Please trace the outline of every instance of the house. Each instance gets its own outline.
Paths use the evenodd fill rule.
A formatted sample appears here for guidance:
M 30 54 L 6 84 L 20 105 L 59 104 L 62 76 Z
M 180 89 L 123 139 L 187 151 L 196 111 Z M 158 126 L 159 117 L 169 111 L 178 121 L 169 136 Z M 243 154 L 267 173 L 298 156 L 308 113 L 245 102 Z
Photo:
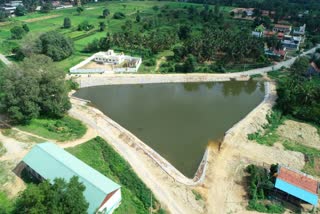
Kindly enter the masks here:
M 274 32 L 278 32 L 278 33 L 280 32 L 286 34 L 290 34 L 290 33 L 292 30 L 292 26 L 279 24 L 276 24 L 273 29 Z
M 97 171 L 86 164 L 55 144 L 53 143 L 48 142 L 35 145 L 14 170 L 14 171 L 19 177 L 23 171 L 29 173 L 39 180 L 48 179 L 52 182 L 56 178 L 62 178 L 68 181 L 74 176 L 79 177 L 79 181 L 83 183 L 86 188 L 84 192 L 85 198 L 89 204 L 88 213 L 91 214 L 99 212 L 100 213 L 111 213 L 121 204 L 121 187 L 117 184 Z
M 280 50 L 275 50 L 265 49 L 265 55 L 271 58 L 278 59 L 280 59 L 285 60 L 287 55 L 287 52 L 285 47 L 284 49 Z
M 16 7 L 20 6 L 20 5 L 24 6 L 23 5 L 22 1 L 10 1 L 12 2 L 5 3 L 4 6 L 0 7 L 0 9 L 1 9 L 8 13 L 8 14 L 12 14 L 10 15 L 14 14 L 14 13 L 16 9 Z
M 114 73 L 123 72 L 137 72 L 143 60 L 139 57 L 134 57 L 126 55 L 123 53 L 116 53 L 112 50 L 108 50 L 107 52 L 99 52 L 91 56 L 70 69 L 70 73 L 105 73 L 116 72 Z
M 254 16 L 253 15 L 254 8 L 236 8 L 234 9 L 230 12 L 234 12 L 235 16 L 243 16 L 241 15 L 245 12 L 247 16 L 252 17 L 250 16 Z
M 275 186 L 276 189 L 281 191 L 296 198 L 313 205 L 313 206 L 317 206 L 318 204 L 318 191 L 319 185 L 318 181 L 311 177 L 306 174 L 296 170 L 291 169 L 287 167 L 281 166 L 279 166 L 278 169 L 276 177 Z
M 123 53 L 117 54 L 112 50 L 108 50 L 107 52 L 100 52 L 96 53 L 94 57 L 94 61 L 99 62 L 97 63 L 114 64 L 120 64 L 124 62 L 124 59 L 125 57 Z
M 303 41 L 302 37 L 296 36 L 285 35 L 283 38 L 283 41 L 282 39 L 281 44 L 285 47 L 289 49 L 294 49 L 298 50 L 300 46 Z
M 293 35 L 304 36 L 305 34 L 306 28 L 306 24 L 304 24 L 304 25 L 294 29 L 293 31 Z

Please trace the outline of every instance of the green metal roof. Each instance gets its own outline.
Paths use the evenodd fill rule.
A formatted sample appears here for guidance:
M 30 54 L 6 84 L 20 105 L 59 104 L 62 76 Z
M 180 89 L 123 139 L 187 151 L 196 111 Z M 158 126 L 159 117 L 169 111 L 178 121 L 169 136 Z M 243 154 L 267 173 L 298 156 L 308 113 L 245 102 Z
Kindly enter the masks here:
M 68 181 L 74 176 L 79 176 L 79 181 L 84 184 L 86 188 L 84 192 L 84 196 L 89 203 L 88 213 L 94 213 L 101 204 L 106 196 L 107 195 L 115 190 L 120 188 L 120 186 L 100 173 L 66 151 L 53 143 L 48 142 L 35 145 L 29 153 L 24 157 L 23 161 L 45 179 L 50 179 L 51 183 L 55 178 L 63 178 Z

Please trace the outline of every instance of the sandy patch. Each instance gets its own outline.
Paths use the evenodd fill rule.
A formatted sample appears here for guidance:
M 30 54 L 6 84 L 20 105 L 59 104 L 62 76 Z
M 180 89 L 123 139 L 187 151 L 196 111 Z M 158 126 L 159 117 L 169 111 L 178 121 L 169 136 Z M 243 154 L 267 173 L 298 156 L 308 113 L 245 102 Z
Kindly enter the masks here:
M 295 142 L 311 147 L 318 149 L 320 149 L 320 137 L 317 129 L 311 125 L 290 120 L 286 120 L 285 123 L 278 128 L 277 132 L 282 138 Z
M 54 14 L 56 15 L 52 15 L 40 17 L 28 19 L 23 21 L 24 22 L 30 23 L 33 22 L 44 20 L 54 18 L 61 16 L 62 15 Z

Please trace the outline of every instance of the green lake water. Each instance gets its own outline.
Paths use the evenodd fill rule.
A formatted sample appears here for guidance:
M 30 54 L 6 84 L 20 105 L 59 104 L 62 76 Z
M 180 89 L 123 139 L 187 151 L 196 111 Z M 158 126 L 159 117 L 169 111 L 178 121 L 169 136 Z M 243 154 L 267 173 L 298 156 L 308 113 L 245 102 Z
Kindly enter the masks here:
M 226 131 L 239 121 L 262 101 L 264 97 L 264 85 L 262 82 L 250 81 L 245 82 L 231 81 L 230 82 L 198 83 L 169 83 L 134 85 L 123 85 L 99 86 L 80 89 L 74 96 L 92 101 L 92 104 L 98 108 L 108 116 L 135 135 L 145 143 L 151 147 L 166 159 L 186 176 L 192 178 L 197 169 L 205 151 L 208 142 L 222 139 Z

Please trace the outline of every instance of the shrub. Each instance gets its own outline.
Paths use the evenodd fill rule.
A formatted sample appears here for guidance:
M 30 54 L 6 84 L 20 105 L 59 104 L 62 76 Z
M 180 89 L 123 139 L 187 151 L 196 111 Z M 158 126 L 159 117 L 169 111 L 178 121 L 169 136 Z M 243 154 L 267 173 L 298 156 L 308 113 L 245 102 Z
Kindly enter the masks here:
M 84 21 L 78 25 L 78 30 L 81 31 L 88 31 L 94 28 L 94 26 L 90 24 L 89 23 L 88 21 Z
M 143 64 L 144 62 L 144 65 L 148 66 L 152 66 L 156 65 L 156 60 L 153 58 L 145 60 L 144 60 Z
M 69 17 L 66 17 L 65 19 L 64 17 L 63 28 L 70 28 L 71 26 L 71 21 Z
M 19 40 L 23 38 L 23 37 L 26 33 L 27 32 L 23 29 L 24 28 L 20 26 L 16 26 L 12 28 L 11 27 L 10 33 L 11 31 L 11 38 L 13 39 L 17 39 Z
M 113 18 L 116 19 L 124 19 L 125 18 L 125 14 L 121 12 L 116 12 L 115 14 L 114 12 Z

